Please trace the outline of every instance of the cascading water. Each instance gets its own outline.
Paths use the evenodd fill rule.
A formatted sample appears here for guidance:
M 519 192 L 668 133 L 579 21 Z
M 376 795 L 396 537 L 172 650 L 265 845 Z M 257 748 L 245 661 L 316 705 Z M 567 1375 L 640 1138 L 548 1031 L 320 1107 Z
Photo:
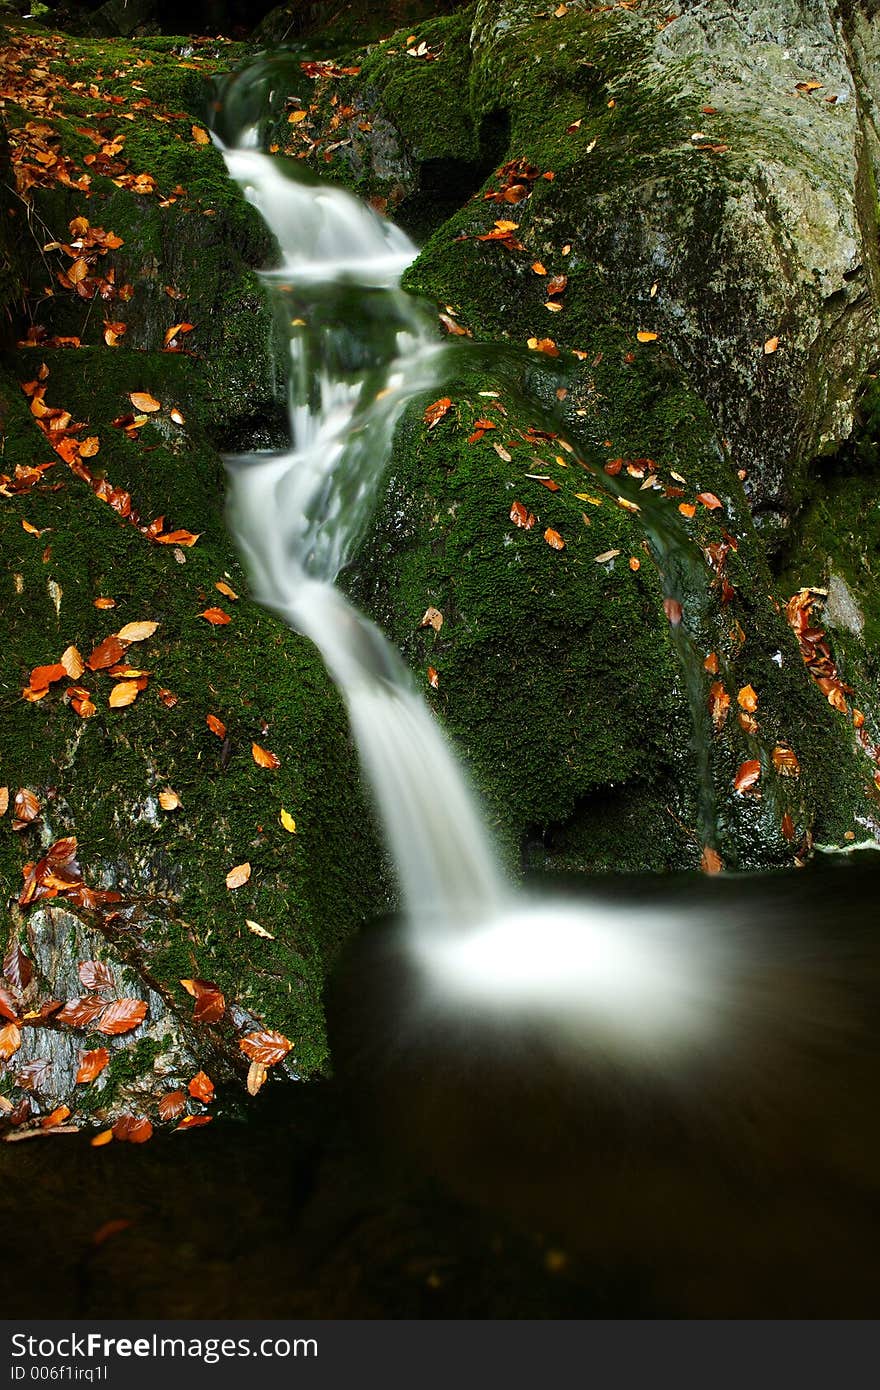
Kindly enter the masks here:
M 256 151 L 252 141 L 225 153 L 227 168 L 274 233 L 282 253 L 282 265 L 263 277 L 290 326 L 290 450 L 281 454 L 244 456 L 228 460 L 233 481 L 229 512 L 232 526 L 249 566 L 257 599 L 315 642 L 346 701 L 353 730 L 399 874 L 407 914 L 413 922 L 484 920 L 500 911 L 504 892 L 488 836 L 465 780 L 432 717 L 414 691 L 402 661 L 379 630 L 332 586 L 368 521 L 397 418 L 408 399 L 435 384 L 441 350 L 422 306 L 399 289 L 399 277 L 416 252 L 406 236 L 340 189 L 308 186 L 285 175 L 278 161 Z
M 232 477 L 229 520 L 248 565 L 257 599 L 315 642 L 346 702 L 353 730 L 399 876 L 407 919 L 408 947 L 424 962 L 435 990 L 456 998 L 538 1014 L 569 1043 L 578 1032 L 620 1052 L 642 1048 L 647 1037 L 667 1050 L 710 1028 L 718 1016 L 713 985 L 722 952 L 663 915 L 644 914 L 626 923 L 599 908 L 552 906 L 514 893 L 501 879 L 488 835 L 465 779 L 433 718 L 413 689 L 401 659 L 376 626 L 354 608 L 333 583 L 366 530 L 400 413 L 410 398 L 436 388 L 448 370 L 448 349 L 438 344 L 433 313 L 399 288 L 400 275 L 416 253 L 406 236 L 343 190 L 301 181 L 280 161 L 258 152 L 256 126 L 224 153 L 227 168 L 277 238 L 282 264 L 262 277 L 284 321 L 290 344 L 289 408 L 291 448 L 284 452 L 227 459 Z

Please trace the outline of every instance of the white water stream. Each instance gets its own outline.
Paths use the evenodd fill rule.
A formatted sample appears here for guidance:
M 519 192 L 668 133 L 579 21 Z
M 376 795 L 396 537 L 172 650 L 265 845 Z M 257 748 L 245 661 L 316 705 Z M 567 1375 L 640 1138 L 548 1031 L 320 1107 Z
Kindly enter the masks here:
M 411 398 L 439 388 L 442 357 L 433 313 L 399 288 L 399 278 L 416 251 L 405 235 L 340 188 L 303 183 L 288 175 L 282 162 L 258 152 L 255 136 L 225 153 L 228 170 L 275 235 L 283 257 L 280 267 L 264 274 L 266 286 L 285 317 L 290 339 L 290 449 L 284 453 L 247 455 L 227 460 L 233 478 L 228 518 L 250 571 L 255 597 L 316 644 L 347 705 L 354 735 L 399 877 L 411 944 L 439 988 L 458 1000 L 540 1013 L 569 1043 L 575 1035 L 626 1050 L 676 1046 L 712 1027 L 719 954 L 662 912 L 625 917 L 597 908 L 552 906 L 516 895 L 503 881 L 478 806 L 435 718 L 412 688 L 408 670 L 383 634 L 334 585 L 369 523 L 401 410 Z

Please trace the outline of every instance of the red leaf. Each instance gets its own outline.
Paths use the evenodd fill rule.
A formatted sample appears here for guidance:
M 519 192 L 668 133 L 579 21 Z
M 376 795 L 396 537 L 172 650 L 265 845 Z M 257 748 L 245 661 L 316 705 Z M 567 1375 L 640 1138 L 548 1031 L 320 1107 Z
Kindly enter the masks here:
M 209 713 L 206 717 L 206 722 L 210 730 L 219 738 L 224 739 L 227 731 L 224 723 L 216 716 Z
M 127 644 L 120 640 L 114 633 L 104 639 L 92 652 L 86 662 L 87 666 L 94 671 L 105 669 L 116 664 L 125 652 Z
M 24 953 L 17 940 L 12 940 L 3 959 L 3 973 L 7 980 L 18 990 L 25 990 L 33 977 L 33 965 L 30 959 Z
M 219 607 L 210 607 L 197 615 L 207 620 L 211 625 L 218 626 L 229 624 L 232 617 Z
M 186 1095 L 182 1090 L 178 1089 L 164 1095 L 160 1100 L 158 1106 L 158 1112 L 161 1119 L 167 1121 L 177 1118 L 184 1110 L 186 1102 Z
M 212 1121 L 213 1117 L 210 1114 L 187 1115 L 176 1128 L 175 1132 L 182 1131 L 206 1125 Z
M 56 1022 L 79 1028 L 86 1027 L 94 1021 L 104 1010 L 107 1006 L 107 1001 L 97 996 L 90 995 L 68 1001 L 56 1016 Z
M 214 1099 L 214 1085 L 210 1078 L 205 1072 L 200 1070 L 189 1083 L 188 1089 L 191 1097 L 209 1105 Z
M 124 1115 L 118 1118 L 113 1126 L 112 1134 L 118 1141 L 129 1142 L 137 1144 L 147 1142 L 152 1136 L 153 1128 L 149 1119 L 140 1116 Z
M 759 760 L 749 760 L 741 763 L 734 780 L 734 788 L 738 793 L 743 793 L 754 787 L 759 780 L 761 772 L 761 765 Z
M 187 979 L 180 982 L 196 1002 L 192 1021 L 202 1023 L 217 1023 L 223 1017 L 226 1007 L 225 997 L 214 983 L 198 979 Z
M 110 1053 L 105 1047 L 84 1052 L 82 1056 L 76 1078 L 76 1084 L 90 1083 L 106 1068 L 110 1059 Z
M 79 965 L 78 972 L 81 983 L 89 990 L 101 990 L 115 987 L 115 983 L 112 973 L 105 962 L 87 961 Z
M 103 1017 L 97 1027 L 97 1031 L 110 1035 L 118 1035 L 131 1031 L 141 1023 L 146 1015 L 148 1006 L 145 1000 L 130 998 L 121 998 L 109 1004 Z
M 12 994 L 5 988 L 0 985 L 0 1015 L 10 1021 L 16 1021 L 20 1016 L 21 1011 L 16 1002 Z
M 451 399 L 445 397 L 437 400 L 425 410 L 423 418 L 425 422 L 429 425 L 429 429 L 434 427 L 446 414 L 449 410 L 452 404 Z
M 290 1041 L 275 1031 L 263 1031 L 252 1032 L 241 1039 L 239 1047 L 252 1060 L 268 1067 L 280 1061 L 292 1048 Z

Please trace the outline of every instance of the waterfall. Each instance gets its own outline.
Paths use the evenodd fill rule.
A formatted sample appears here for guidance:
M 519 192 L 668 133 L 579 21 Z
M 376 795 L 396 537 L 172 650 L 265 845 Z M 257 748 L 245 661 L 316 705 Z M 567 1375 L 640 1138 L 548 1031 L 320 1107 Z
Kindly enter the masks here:
M 361 759 L 397 870 L 407 915 L 412 923 L 476 921 L 496 916 L 505 896 L 490 840 L 465 777 L 434 718 L 414 690 L 402 659 L 381 632 L 333 585 L 370 520 L 400 414 L 409 399 L 436 386 L 443 349 L 438 343 L 432 314 L 398 287 L 401 274 L 416 253 L 407 236 L 342 189 L 308 185 L 286 175 L 282 163 L 255 150 L 253 136 L 245 136 L 238 148 L 223 150 L 228 170 L 274 234 L 281 251 L 282 265 L 262 276 L 290 332 L 289 412 L 291 448 L 284 452 L 227 458 L 232 479 L 229 522 L 248 566 L 256 599 L 314 642 L 345 701 Z

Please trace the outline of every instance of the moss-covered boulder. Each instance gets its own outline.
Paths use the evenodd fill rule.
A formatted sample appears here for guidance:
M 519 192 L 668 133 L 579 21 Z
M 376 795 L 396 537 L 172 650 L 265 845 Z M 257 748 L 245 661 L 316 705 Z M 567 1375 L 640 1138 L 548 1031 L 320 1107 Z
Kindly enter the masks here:
M 387 885 L 342 707 L 315 652 L 251 602 L 223 522 L 223 448 L 240 434 L 270 440 L 278 427 L 271 319 L 252 270 L 271 255 L 271 244 L 200 133 L 203 78 L 225 56 L 213 48 L 156 41 L 152 47 L 69 40 L 20 30 L 5 51 L 6 125 L 22 196 L 3 211 L 13 281 L 26 289 L 27 314 L 13 324 L 20 346 L 4 355 L 1 380 L 0 538 L 3 627 L 0 686 L 6 711 L 0 756 L 0 869 L 5 903 L 0 1092 L 16 1120 L 67 1106 L 75 1123 L 137 1114 L 158 1122 L 161 1095 L 186 1087 L 200 1067 L 231 1097 L 243 1095 L 250 1059 L 239 1045 L 248 1032 L 275 1031 L 291 1045 L 275 1072 L 308 1077 L 326 1065 L 321 983 L 340 942 L 387 901 Z M 132 622 L 150 626 L 110 667 L 88 659 L 97 646 Z M 102 1002 L 141 1001 L 147 1012 L 118 1034 L 104 1027 Z M 110 1060 L 92 1083 L 76 1083 L 81 1056 L 107 1048 Z M 223 997 L 200 1011 L 180 980 L 205 981 Z M 111 980 L 102 990 L 85 966 L 102 962 Z M 50 685 L 31 675 L 39 666 L 54 666 Z M 189 1110 L 205 1114 L 203 1102 L 186 1097 Z

